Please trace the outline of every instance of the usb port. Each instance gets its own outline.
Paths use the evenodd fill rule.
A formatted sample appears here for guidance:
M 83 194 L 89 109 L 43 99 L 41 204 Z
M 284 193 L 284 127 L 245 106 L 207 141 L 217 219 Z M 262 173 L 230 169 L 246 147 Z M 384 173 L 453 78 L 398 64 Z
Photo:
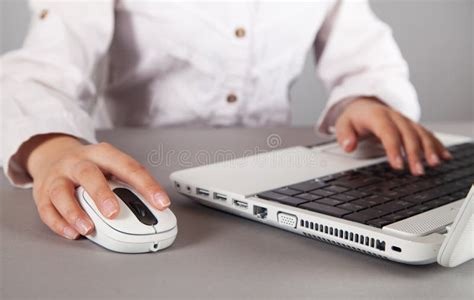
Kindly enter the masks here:
M 247 209 L 248 207 L 248 203 L 246 202 L 234 199 L 233 200 L 233 204 L 239 208 L 243 209 Z
M 196 188 L 196 194 L 199 195 L 208 197 L 210 193 L 209 194 L 209 190 L 204 189 L 200 188 Z
M 218 193 L 214 193 L 213 196 L 214 199 L 217 200 L 225 201 L 227 200 L 227 196 L 223 194 Z

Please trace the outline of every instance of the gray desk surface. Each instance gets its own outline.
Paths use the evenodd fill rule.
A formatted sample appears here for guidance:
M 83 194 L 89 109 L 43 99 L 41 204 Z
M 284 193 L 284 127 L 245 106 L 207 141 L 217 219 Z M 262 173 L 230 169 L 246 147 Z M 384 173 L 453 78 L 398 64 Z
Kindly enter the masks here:
M 281 137 L 281 147 L 312 143 L 316 140 L 310 128 L 281 129 L 222 129 L 218 130 L 164 129 L 125 129 L 99 132 L 99 138 L 114 144 L 145 164 L 162 183 L 170 194 L 173 202 L 172 209 L 178 218 L 179 232 L 177 240 L 171 248 L 157 254 L 131 255 L 113 253 L 98 247 L 87 240 L 69 241 L 55 235 L 41 223 L 37 215 L 30 191 L 11 188 L 4 177 L 0 177 L 1 205 L 0 231 L 1 287 L 0 299 L 49 298 L 66 299 L 107 298 L 123 299 L 242 298 L 308 298 L 417 299 L 421 298 L 438 299 L 474 299 L 474 261 L 453 269 L 446 269 L 434 264 L 426 266 L 409 266 L 382 260 L 319 242 L 217 211 L 192 202 L 174 192 L 168 179 L 169 173 L 181 166 L 198 165 L 218 150 L 231 150 L 241 156 L 245 150 L 268 149 L 266 138 L 274 132 Z M 474 136 L 474 123 L 458 123 L 432 124 L 431 128 L 447 132 Z M 155 156 L 154 164 L 147 163 L 150 152 L 157 154 L 156 150 L 168 155 L 168 159 L 158 164 Z M 179 150 L 191 152 L 191 158 L 178 163 L 176 154 Z M 203 155 L 203 149 L 211 155 Z

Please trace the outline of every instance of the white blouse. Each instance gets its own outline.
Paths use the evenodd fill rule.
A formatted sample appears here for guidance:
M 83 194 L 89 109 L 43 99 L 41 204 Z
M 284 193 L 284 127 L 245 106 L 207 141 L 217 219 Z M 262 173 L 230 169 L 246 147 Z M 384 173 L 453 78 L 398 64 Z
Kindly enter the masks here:
M 57 1 L 31 0 L 32 23 L 23 47 L 1 57 L 2 157 L 5 173 L 14 184 L 28 184 L 31 180 L 12 158 L 22 144 L 34 135 L 55 132 L 69 134 L 91 142 L 95 141 L 94 129 L 98 127 L 131 126 L 267 126 L 289 124 L 289 87 L 302 70 L 306 55 L 314 44 L 318 74 L 328 91 L 328 101 L 319 123 L 320 130 L 327 132 L 337 117 L 336 103 L 358 96 L 375 96 L 413 119 L 419 118 L 419 108 L 415 91 L 408 79 L 408 68 L 392 36 L 390 28 L 379 20 L 372 12 L 367 1 L 268 2 L 264 1 L 229 2 L 117 0 L 89 1 Z

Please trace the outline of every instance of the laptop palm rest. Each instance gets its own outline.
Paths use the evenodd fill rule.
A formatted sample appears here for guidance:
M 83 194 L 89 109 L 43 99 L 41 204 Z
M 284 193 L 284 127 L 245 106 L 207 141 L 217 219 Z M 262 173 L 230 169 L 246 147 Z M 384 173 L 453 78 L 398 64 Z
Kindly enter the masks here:
M 408 236 L 424 236 L 432 233 L 445 231 L 446 226 L 452 223 L 458 213 L 463 200 L 459 200 L 417 215 L 407 219 L 394 223 L 384 227 L 383 230 L 399 235 Z

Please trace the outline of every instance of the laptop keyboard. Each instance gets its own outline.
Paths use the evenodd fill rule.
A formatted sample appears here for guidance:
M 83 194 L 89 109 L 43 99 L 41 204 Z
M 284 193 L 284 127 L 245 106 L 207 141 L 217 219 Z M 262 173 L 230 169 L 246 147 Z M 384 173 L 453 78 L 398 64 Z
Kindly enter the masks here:
M 373 226 L 379 228 L 404 219 L 447 204 L 465 197 L 474 181 L 474 143 L 463 143 L 448 148 L 453 155 L 453 159 L 445 162 L 435 168 L 427 168 L 424 176 L 412 176 L 408 170 L 401 171 L 393 170 L 387 162 L 380 163 L 352 170 L 346 171 L 261 193 L 256 196 L 260 198 L 348 220 Z

